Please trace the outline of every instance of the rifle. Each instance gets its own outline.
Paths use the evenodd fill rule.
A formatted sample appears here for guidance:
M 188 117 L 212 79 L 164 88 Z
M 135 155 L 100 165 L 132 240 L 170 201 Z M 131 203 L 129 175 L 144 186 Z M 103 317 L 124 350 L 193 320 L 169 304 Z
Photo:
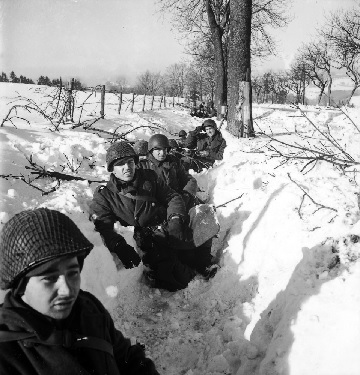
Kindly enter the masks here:
M 243 192 L 241 195 L 224 203 L 216 206 L 215 207 L 216 210 L 217 208 L 225 206 L 229 203 L 236 200 L 241 198 L 244 194 Z

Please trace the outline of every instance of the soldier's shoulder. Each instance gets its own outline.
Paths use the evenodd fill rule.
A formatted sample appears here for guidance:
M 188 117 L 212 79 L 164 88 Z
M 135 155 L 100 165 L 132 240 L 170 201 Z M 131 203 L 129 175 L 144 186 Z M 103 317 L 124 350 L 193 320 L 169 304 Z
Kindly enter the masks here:
M 100 194 L 104 192 L 104 189 L 106 189 L 106 185 L 101 185 L 99 186 L 95 189 L 94 194 L 98 194 L 98 193 Z

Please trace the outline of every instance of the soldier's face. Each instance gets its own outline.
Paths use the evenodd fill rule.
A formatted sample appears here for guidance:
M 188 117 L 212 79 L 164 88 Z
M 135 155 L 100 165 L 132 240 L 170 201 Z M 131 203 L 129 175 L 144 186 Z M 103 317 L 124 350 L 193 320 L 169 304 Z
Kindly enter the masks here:
M 80 269 L 77 257 L 61 259 L 52 263 L 47 270 L 42 271 L 40 275 L 30 277 L 25 289 L 24 295 L 22 297 L 23 301 L 34 309 L 42 314 L 50 317 L 54 319 L 64 319 L 68 317 L 77 298 L 80 288 Z
M 216 132 L 214 128 L 209 126 L 206 126 L 205 129 L 205 131 L 209 137 L 212 137 L 215 133 Z
M 156 160 L 160 161 L 164 161 L 166 158 L 168 153 L 166 148 L 155 148 L 153 149 L 152 150 L 152 154 Z
M 134 177 L 135 173 L 136 165 L 133 157 L 127 157 L 118 160 L 114 162 L 113 169 L 113 174 L 119 179 L 126 182 L 132 181 Z

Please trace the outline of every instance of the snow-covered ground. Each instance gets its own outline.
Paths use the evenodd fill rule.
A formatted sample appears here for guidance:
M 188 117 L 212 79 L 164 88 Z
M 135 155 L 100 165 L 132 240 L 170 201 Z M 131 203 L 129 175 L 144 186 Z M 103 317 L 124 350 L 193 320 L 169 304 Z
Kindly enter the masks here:
M 88 219 L 88 206 L 97 183 L 89 180 L 107 180 L 109 175 L 105 168 L 105 156 L 109 143 L 105 133 L 87 131 L 80 127 L 71 130 L 71 124 L 63 125 L 56 131 L 49 121 L 36 113 L 19 110 L 17 115 L 29 121 L 16 118 L 0 127 L 1 163 L 0 174 L 12 176 L 0 179 L 0 226 L 16 213 L 22 210 L 41 206 L 59 210 L 70 216 L 95 246 L 85 263 L 82 275 L 82 288 L 93 293 L 107 306 L 120 330 L 129 337 L 135 336 L 144 342 L 160 373 L 170 375 L 270 374 L 295 375 L 360 375 L 360 260 L 360 215 L 358 198 L 360 179 L 356 172 L 344 174 L 330 163 L 322 162 L 305 166 L 309 160 L 291 160 L 285 163 L 270 146 L 268 137 L 262 134 L 254 139 L 236 139 L 226 131 L 226 123 L 221 129 L 228 145 L 223 160 L 210 170 L 194 175 L 212 203 L 217 206 L 243 194 L 241 198 L 216 209 L 222 232 L 213 245 L 213 255 L 218 258 L 222 267 L 216 276 L 208 282 L 197 278 L 184 290 L 174 293 L 150 288 L 142 282 L 142 267 L 117 271 L 111 256 Z M 254 106 L 255 127 L 279 141 L 324 149 L 321 133 L 314 131 L 314 125 L 325 135 L 330 135 L 356 162 L 360 159 L 360 111 L 359 95 L 353 99 L 355 107 L 341 110 L 305 108 L 309 121 L 298 111 L 285 111 L 286 105 L 275 110 L 262 106 Z M 105 110 L 106 118 L 93 125 L 101 130 L 125 132 L 137 128 L 127 136 L 129 140 L 149 138 L 159 126 L 170 138 L 181 129 L 188 131 L 200 124 L 201 120 L 190 117 L 187 111 L 179 107 L 143 112 L 137 108 L 133 114 L 128 109 L 117 115 L 116 98 L 108 96 Z M 46 101 L 44 92 L 51 92 L 49 88 L 17 84 L 0 83 L 0 120 L 4 118 L 11 106 L 10 100 L 19 94 L 40 104 Z M 29 157 L 34 163 L 53 171 L 83 177 L 85 181 L 62 181 L 59 186 L 51 179 L 39 179 L 33 183 L 45 192 L 56 186 L 56 191 L 45 194 L 13 176 L 29 176 Z M 95 118 L 99 104 L 90 101 L 82 118 Z M 118 228 L 132 245 L 132 228 Z M 272 146 L 285 153 L 291 149 L 276 142 Z

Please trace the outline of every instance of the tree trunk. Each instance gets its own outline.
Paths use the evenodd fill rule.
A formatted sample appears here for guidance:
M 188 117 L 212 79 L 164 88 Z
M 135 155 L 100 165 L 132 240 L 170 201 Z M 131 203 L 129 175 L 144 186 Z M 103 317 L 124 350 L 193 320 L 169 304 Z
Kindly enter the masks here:
M 219 115 L 221 112 L 221 106 L 226 105 L 227 89 L 227 79 L 226 66 L 223 48 L 222 39 L 223 32 L 220 25 L 217 24 L 215 16 L 209 0 L 206 0 L 206 6 L 209 24 L 211 32 L 212 39 L 214 46 L 214 53 L 216 72 L 216 77 L 215 81 L 216 85 L 215 90 L 215 106 Z
M 359 83 L 357 82 L 355 82 L 354 86 L 351 92 L 349 97 L 346 102 L 346 105 L 349 105 L 352 98 L 355 92 L 359 86 Z
M 331 106 L 331 93 L 332 79 L 330 75 L 329 79 L 328 88 L 328 94 L 327 92 L 328 98 L 328 106 Z
M 251 72 L 250 52 L 251 32 L 252 0 L 230 0 L 230 29 L 229 46 L 228 69 L 228 129 L 234 136 L 243 137 L 254 136 L 252 117 Z
M 325 87 L 323 84 L 320 89 L 320 92 L 318 98 L 317 105 L 320 106 L 321 101 L 324 91 Z

